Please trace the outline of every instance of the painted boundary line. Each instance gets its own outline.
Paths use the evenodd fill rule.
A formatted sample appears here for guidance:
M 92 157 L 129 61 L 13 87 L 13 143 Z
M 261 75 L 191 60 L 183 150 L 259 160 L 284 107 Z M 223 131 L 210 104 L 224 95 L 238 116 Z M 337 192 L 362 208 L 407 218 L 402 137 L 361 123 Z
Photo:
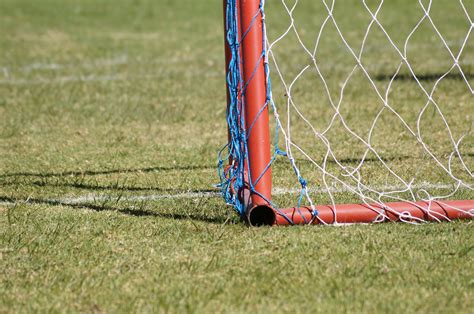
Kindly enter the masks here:
M 68 76 L 64 76 L 56 77 L 51 79 L 45 78 L 25 79 L 21 78 L 17 79 L 0 80 L 0 85 L 29 85 L 52 84 L 60 84 L 80 82 L 84 83 L 93 82 L 105 82 L 124 81 L 128 81 L 148 79 L 157 79 L 169 77 L 169 73 L 157 74 L 128 74 L 126 73 L 121 75 L 98 75 L 94 74 L 86 75 Z M 222 73 L 218 72 L 209 72 L 200 76 L 203 77 L 210 78 L 213 77 L 217 77 Z M 188 72 L 187 77 L 193 77 L 198 75 L 190 75 Z
M 132 201 L 156 201 L 170 199 L 183 199 L 206 198 L 214 198 L 221 197 L 221 193 L 217 191 L 205 192 L 189 192 L 174 194 L 156 194 L 140 195 L 122 196 L 119 201 Z M 54 199 L 45 199 L 45 202 L 55 203 L 67 205 L 74 205 L 89 204 L 94 202 L 113 201 L 117 200 L 119 196 L 99 194 L 88 194 L 83 196 L 73 197 L 69 197 Z M 420 184 L 411 186 L 412 189 L 427 189 L 434 190 L 453 189 L 455 186 L 448 184 L 436 184 L 422 183 Z M 350 192 L 350 188 L 340 187 L 332 187 L 328 189 L 324 188 L 309 189 L 309 192 L 322 193 L 326 194 L 331 193 L 337 193 Z M 294 188 L 292 189 L 280 188 L 276 187 L 274 190 L 273 195 L 280 195 L 299 194 L 302 190 Z M 401 186 L 386 186 L 372 187 L 376 190 L 392 191 L 403 191 L 408 188 Z M 22 200 L 18 202 L 0 202 L 0 206 L 10 206 L 26 201 Z M 465 190 L 472 189 L 472 187 L 459 187 L 459 190 Z

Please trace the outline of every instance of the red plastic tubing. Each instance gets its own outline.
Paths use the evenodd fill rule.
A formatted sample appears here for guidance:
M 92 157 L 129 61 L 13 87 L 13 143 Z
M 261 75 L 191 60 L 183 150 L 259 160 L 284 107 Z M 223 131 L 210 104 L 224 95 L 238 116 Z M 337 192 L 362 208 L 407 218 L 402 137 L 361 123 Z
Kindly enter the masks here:
M 383 206 L 376 204 L 342 204 L 335 207 L 331 205 L 315 206 L 315 208 L 318 212 L 317 218 L 313 219 L 312 212 L 309 207 L 280 209 L 280 214 L 278 211 L 274 211 L 275 215 L 273 224 L 277 225 L 304 224 L 320 224 L 323 222 L 328 224 L 339 223 L 369 223 L 387 221 L 414 221 L 421 220 L 434 222 L 461 219 L 470 219 L 474 218 L 474 200 L 460 200 L 458 201 L 437 201 L 427 202 L 421 201 L 412 203 L 406 202 L 392 202 L 384 203 Z M 283 213 L 288 217 L 286 218 L 281 213 Z
M 262 16 L 260 10 L 260 0 L 240 0 L 240 13 L 241 23 L 242 45 L 243 72 L 244 82 L 243 100 L 245 105 L 245 115 L 246 131 L 248 138 L 247 142 L 248 152 L 248 160 L 250 171 L 250 176 L 255 193 L 251 193 L 251 200 L 252 206 L 266 205 L 271 199 L 272 181 L 270 163 L 271 158 L 270 149 L 269 117 L 268 108 L 266 104 L 266 84 L 264 62 L 262 54 L 264 50 L 263 43 L 263 26 Z

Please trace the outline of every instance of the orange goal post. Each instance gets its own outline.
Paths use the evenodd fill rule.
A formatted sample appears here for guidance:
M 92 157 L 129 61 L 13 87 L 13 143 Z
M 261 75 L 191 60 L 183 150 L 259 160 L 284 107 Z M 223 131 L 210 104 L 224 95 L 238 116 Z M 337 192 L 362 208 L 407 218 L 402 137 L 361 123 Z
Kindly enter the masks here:
M 463 1 L 453 1 L 452 17 L 440 17 L 439 8 L 427 1 L 409 4 L 414 7 L 408 11 L 392 7 L 386 0 L 370 6 L 364 1 L 346 8 L 344 1 L 281 0 L 266 4 L 265 0 L 224 0 L 228 143 L 220 153 L 219 164 L 222 195 L 250 225 L 377 223 L 395 221 L 414 223 L 449 221 L 474 218 L 474 189 L 473 185 L 474 141 L 472 130 L 474 111 L 474 95 L 469 72 L 474 52 L 473 20 Z M 393 22 L 399 17 L 406 20 L 404 27 L 397 27 Z M 351 19 L 361 19 L 358 29 L 351 29 Z M 448 24 L 450 19 L 459 19 L 456 25 Z M 409 11 L 412 16 L 403 17 Z

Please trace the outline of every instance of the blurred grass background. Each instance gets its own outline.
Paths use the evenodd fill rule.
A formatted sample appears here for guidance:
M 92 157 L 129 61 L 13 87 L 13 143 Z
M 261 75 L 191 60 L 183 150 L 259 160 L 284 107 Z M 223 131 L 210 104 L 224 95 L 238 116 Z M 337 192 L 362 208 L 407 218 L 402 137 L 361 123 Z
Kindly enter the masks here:
M 222 13 L 221 1 L 82 0 L 78 1 L 42 0 L 0 0 L 0 312 L 36 311 L 127 312 L 131 311 L 212 312 L 340 312 L 469 312 L 473 305 L 472 222 L 417 226 L 399 225 L 354 226 L 335 228 L 246 228 L 219 197 L 200 197 L 201 193 L 215 193 L 217 152 L 226 140 Z M 472 95 L 467 95 L 463 82 L 448 80 L 441 96 L 448 100 L 459 133 L 472 125 Z M 324 13 L 310 1 L 301 1 L 297 17 L 306 24 L 309 44 Z M 351 1 L 337 11 L 338 19 L 348 30 L 366 19 L 359 2 Z M 301 90 L 312 89 L 298 99 L 303 106 L 325 106 L 313 79 L 302 81 Z M 287 23 L 277 1 L 268 5 L 268 21 L 275 37 Z M 291 76 L 306 60 L 288 36 L 287 74 Z M 368 88 L 360 77 L 351 86 L 356 90 L 350 95 L 355 103 L 376 106 L 361 88 Z M 291 188 L 295 181 L 283 160 L 274 167 L 281 172 L 274 185 Z M 396 160 L 408 158 L 408 164 L 423 165 L 423 158 L 414 158 L 409 145 L 393 162 L 402 171 L 404 166 Z M 345 73 L 347 56 L 341 52 L 337 64 L 327 64 L 327 71 Z M 465 20 L 440 22 L 443 28 L 468 31 Z M 471 39 L 462 66 L 471 74 L 473 45 Z M 148 195 L 177 195 L 194 192 L 189 198 L 139 199 Z M 323 49 L 342 51 L 330 31 Z M 464 146 L 467 161 L 472 165 L 472 134 Z M 349 159 L 355 156 L 346 144 L 334 149 Z M 404 12 L 383 18 L 403 22 L 407 16 Z M 376 168 L 371 173 L 376 183 L 385 182 Z M 275 81 L 275 98 L 284 101 L 284 96 Z M 399 1 L 386 4 L 401 9 L 409 2 Z M 279 197 L 281 204 L 294 204 L 295 198 Z M 325 112 L 311 116 L 319 126 Z M 329 83 L 337 86 L 340 76 L 335 73 Z M 400 82 L 401 96 L 411 82 Z M 356 43 L 360 29 L 348 37 Z M 407 101 L 420 96 L 404 94 Z M 359 110 L 352 121 L 366 114 Z M 351 196 L 341 194 L 341 200 L 351 200 Z M 454 2 L 443 1 L 446 9 Z M 83 197 L 83 203 L 69 201 Z M 388 65 L 383 74 L 392 74 Z M 343 16 L 354 11 L 354 17 Z

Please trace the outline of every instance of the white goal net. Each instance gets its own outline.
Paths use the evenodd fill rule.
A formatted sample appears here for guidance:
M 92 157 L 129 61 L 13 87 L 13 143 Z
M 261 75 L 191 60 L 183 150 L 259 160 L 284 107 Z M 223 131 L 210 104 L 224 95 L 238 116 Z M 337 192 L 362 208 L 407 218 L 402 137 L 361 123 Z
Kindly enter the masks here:
M 441 201 L 445 199 L 473 199 L 473 187 L 474 139 L 473 135 L 474 93 L 472 85 L 474 67 L 473 4 L 460 1 L 350 1 L 281 0 L 265 2 L 264 17 L 266 28 L 266 56 L 271 75 L 274 124 L 280 134 L 278 144 L 287 153 L 288 163 L 278 158 L 273 167 L 275 197 L 279 206 L 295 206 L 295 198 L 289 199 L 286 193 L 295 192 L 298 204 L 381 203 L 400 201 Z

